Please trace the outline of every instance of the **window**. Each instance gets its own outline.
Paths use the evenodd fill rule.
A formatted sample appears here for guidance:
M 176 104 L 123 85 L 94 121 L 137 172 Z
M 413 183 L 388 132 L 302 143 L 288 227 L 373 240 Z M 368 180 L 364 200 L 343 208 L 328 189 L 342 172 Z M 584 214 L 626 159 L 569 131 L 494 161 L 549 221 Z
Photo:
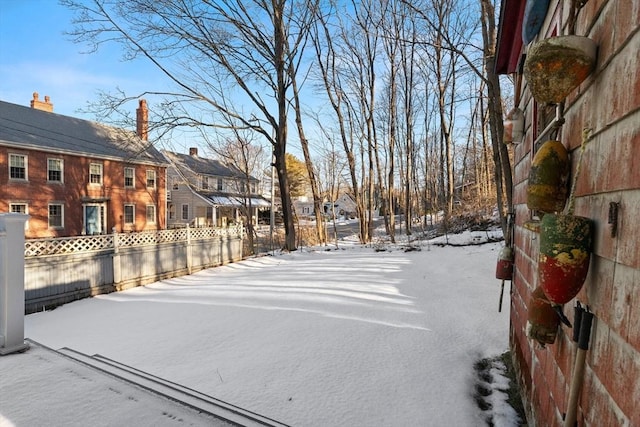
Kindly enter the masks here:
M 182 220 L 188 220 L 189 218 L 189 205 L 187 204 L 183 204 L 182 207 L 181 211 L 182 215 Z
M 127 204 L 125 205 L 124 206 L 124 223 L 130 225 L 135 223 L 135 205 L 131 204 Z
M 26 155 L 10 154 L 9 157 L 9 175 L 10 179 L 27 180 L 27 165 L 28 163 Z
M 155 205 L 147 205 L 146 208 L 146 222 L 151 224 L 155 224 L 156 222 L 156 209 Z
M 156 171 L 154 170 L 147 170 L 146 173 L 146 179 L 147 185 L 146 183 L 147 188 L 151 188 L 152 189 L 156 188 Z
M 127 188 L 134 188 L 135 186 L 135 177 L 134 172 L 135 172 L 134 168 L 126 167 L 124 169 L 124 186 Z
M 61 228 L 65 225 L 63 223 L 64 205 L 60 204 L 53 203 L 48 205 L 48 224 L 50 228 Z
M 202 190 L 208 190 L 209 188 L 209 177 L 205 176 L 202 176 L 201 182 L 201 186 Z
M 14 213 L 27 214 L 27 204 L 25 203 L 10 203 L 9 206 L 9 212 Z
M 176 216 L 176 208 L 174 204 L 172 203 L 171 202 L 168 206 L 168 210 L 169 218 L 170 220 L 174 220 Z
M 48 169 L 47 174 L 49 182 L 63 182 L 63 160 L 55 158 L 49 158 L 47 164 Z
M 13 213 L 28 214 L 28 207 L 26 203 L 10 203 L 9 206 L 9 212 Z M 25 230 L 29 230 L 29 222 L 28 219 L 25 223 Z
M 222 178 L 218 178 L 217 181 L 217 190 L 219 191 L 223 191 L 223 180 Z
M 91 163 L 90 166 L 90 178 L 89 180 L 90 184 L 101 185 L 102 185 L 103 165 L 99 163 Z

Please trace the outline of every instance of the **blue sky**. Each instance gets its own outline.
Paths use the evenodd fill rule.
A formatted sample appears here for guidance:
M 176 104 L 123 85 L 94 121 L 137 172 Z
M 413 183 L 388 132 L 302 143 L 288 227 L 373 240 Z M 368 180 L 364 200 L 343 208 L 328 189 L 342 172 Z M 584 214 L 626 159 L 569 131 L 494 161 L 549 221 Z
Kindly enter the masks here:
M 104 45 L 97 53 L 85 54 L 86 46 L 74 43 L 62 32 L 71 30 L 73 12 L 58 4 L 57 0 L 0 0 L 0 100 L 28 106 L 34 92 L 38 92 L 42 100 L 46 94 L 51 97 L 55 113 L 93 120 L 93 115 L 81 113 L 79 109 L 86 108 L 88 102 L 96 97 L 97 91 L 113 91 L 118 87 L 133 95 L 151 89 L 150 85 L 161 84 L 163 80 L 158 71 L 141 61 L 133 62 L 123 62 L 117 45 Z M 137 107 L 132 103 L 132 112 Z

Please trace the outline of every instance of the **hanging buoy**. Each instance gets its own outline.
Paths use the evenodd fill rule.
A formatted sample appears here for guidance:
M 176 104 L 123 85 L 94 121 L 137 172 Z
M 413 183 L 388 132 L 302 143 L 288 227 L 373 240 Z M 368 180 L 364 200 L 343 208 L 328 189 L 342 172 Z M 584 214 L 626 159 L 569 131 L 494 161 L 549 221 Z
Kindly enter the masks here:
M 540 247 L 538 265 L 539 283 L 548 299 L 552 303 L 560 305 L 567 303 L 577 295 L 584 283 L 588 272 L 593 241 L 593 221 L 588 218 L 571 215 L 564 215 L 546 214 L 542 219 L 540 230 Z
M 503 143 L 507 144 L 512 143 L 518 143 L 522 142 L 524 135 L 524 114 L 522 110 L 518 108 L 513 108 L 507 115 L 504 124 Z
M 522 39 L 524 44 L 526 45 L 536 37 L 542 26 L 546 17 L 549 4 L 549 0 L 527 0 L 526 2 L 522 28 Z
M 523 73 L 529 85 L 530 91 L 536 101 L 541 104 L 557 104 L 563 102 L 565 98 L 589 76 L 595 67 L 597 46 L 595 42 L 587 37 L 572 35 L 566 35 L 544 39 L 532 45 L 527 54 L 524 65 Z
M 550 213 L 562 211 L 566 203 L 568 192 L 568 181 L 570 170 L 569 154 L 563 144 L 559 141 L 552 140 L 544 143 L 535 154 L 530 171 L 527 190 L 527 206 L 531 209 Z
M 547 344 L 554 344 L 556 337 L 558 328 L 560 324 L 560 319 L 541 287 L 537 287 L 533 292 L 527 305 L 528 311 L 528 320 L 529 326 L 527 334 L 529 338 L 536 340 L 543 347 Z
M 503 247 L 499 253 L 498 258 L 496 269 L 496 278 L 502 280 L 512 280 L 513 272 L 513 268 L 514 256 L 512 248 L 508 247 Z

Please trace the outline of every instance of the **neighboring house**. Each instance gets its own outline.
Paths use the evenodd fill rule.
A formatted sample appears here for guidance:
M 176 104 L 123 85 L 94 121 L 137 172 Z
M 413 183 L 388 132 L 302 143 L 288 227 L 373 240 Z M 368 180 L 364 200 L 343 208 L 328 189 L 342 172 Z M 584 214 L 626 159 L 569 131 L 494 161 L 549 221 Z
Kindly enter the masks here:
M 328 217 L 330 217 L 335 213 L 336 219 L 342 219 L 355 218 L 356 210 L 356 206 L 355 202 L 351 196 L 347 194 L 343 194 L 333 202 L 333 211 L 331 202 L 325 202 L 323 205 L 323 214 Z M 314 204 L 312 200 L 310 201 L 308 197 L 304 196 L 296 199 L 293 203 L 294 210 L 298 218 L 314 218 L 315 214 Z
M 564 414 L 571 414 L 570 390 L 580 385 L 576 426 L 640 426 L 640 222 L 640 2 L 627 0 L 550 1 L 546 14 L 536 19 L 543 26 L 529 45 L 523 44 L 521 27 L 532 28 L 535 23 L 535 8 L 528 23 L 524 19 L 526 6 L 544 7 L 545 1 L 502 0 L 496 66 L 497 73 L 511 75 L 516 86 L 515 103 L 524 113 L 524 140 L 514 145 L 515 270 L 512 282 L 510 344 L 529 424 L 533 426 L 562 426 Z M 592 252 L 586 281 L 575 298 L 564 304 L 564 314 L 575 324 L 573 314 L 578 302 L 594 314 L 583 377 L 572 379 L 575 372 L 580 373 L 572 329 L 562 325 L 552 337 L 556 341 L 543 347 L 529 336 L 528 322 L 541 301 L 532 304 L 532 292 L 541 284 L 539 258 L 542 247 L 535 217 L 543 215 L 528 209 L 527 194 L 533 157 L 542 143 L 550 139 L 559 140 L 570 153 L 572 185 L 580 165 L 575 192 L 575 215 L 591 218 L 595 226 Z M 571 10 L 576 10 L 575 35 L 588 37 L 597 44 L 597 59 L 593 71 L 556 106 L 538 103 L 532 95 L 531 84 L 520 71 L 524 56 L 531 58 L 532 43 L 558 35 L 572 33 Z M 582 157 L 581 149 L 583 129 L 592 129 Z M 565 54 L 553 56 L 559 66 Z M 565 71 L 567 78 L 578 75 L 569 70 Z M 571 416 L 567 423 L 575 425 Z
M 190 148 L 188 155 L 167 151 L 162 152 L 167 160 L 171 165 L 167 172 L 170 197 L 168 208 L 168 227 L 174 227 L 188 225 L 197 227 L 208 226 L 223 227 L 239 221 L 246 222 L 247 213 L 250 207 L 254 225 L 258 219 L 258 210 L 270 206 L 269 202 L 259 195 L 259 180 L 251 176 L 247 177 L 244 173 L 235 167 L 224 164 L 217 160 L 198 157 L 198 148 Z
M 137 132 L 123 130 L 84 120 L 53 113 L 53 106 L 47 96 L 43 102 L 35 92 L 31 108 L 0 101 L 0 212 L 26 213 L 30 216 L 26 226 L 26 238 L 74 236 L 111 233 L 114 228 L 120 232 L 129 231 L 165 229 L 166 188 L 165 184 L 166 164 L 162 154 L 147 141 L 146 101 L 139 101 Z
M 315 210 L 314 209 L 314 205 L 313 201 L 306 196 L 298 197 L 293 201 L 293 206 L 295 214 L 298 219 L 303 219 L 313 218 Z
M 344 193 L 334 201 L 333 206 L 333 210 L 330 202 L 324 204 L 324 214 L 331 215 L 335 212 L 336 218 L 355 218 L 356 212 L 356 204 L 353 198 L 349 194 Z

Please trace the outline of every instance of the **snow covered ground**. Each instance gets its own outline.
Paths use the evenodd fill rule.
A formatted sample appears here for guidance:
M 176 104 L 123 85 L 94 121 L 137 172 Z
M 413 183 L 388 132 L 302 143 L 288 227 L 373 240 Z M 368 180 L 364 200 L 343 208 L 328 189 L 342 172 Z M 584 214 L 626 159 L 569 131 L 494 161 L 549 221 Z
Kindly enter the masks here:
M 494 276 L 499 243 L 456 247 L 435 245 L 441 239 L 410 244 L 378 244 L 368 247 L 342 242 L 339 247 L 306 248 L 293 253 L 259 257 L 125 291 L 74 302 L 51 311 L 28 315 L 25 320 L 25 336 L 53 348 L 69 347 L 88 354 L 97 353 L 293 426 L 483 426 L 489 416 L 495 426 L 518 426 L 517 416 L 500 390 L 507 385 L 499 369 L 491 369 L 489 411 L 481 411 L 473 397 L 479 380 L 473 365 L 480 359 L 497 356 L 508 350 L 508 283 L 502 313 L 497 312 L 500 283 Z M 449 243 L 480 242 L 490 236 L 485 232 L 469 232 L 449 237 Z M 78 425 L 90 425 L 92 414 L 79 412 Z

